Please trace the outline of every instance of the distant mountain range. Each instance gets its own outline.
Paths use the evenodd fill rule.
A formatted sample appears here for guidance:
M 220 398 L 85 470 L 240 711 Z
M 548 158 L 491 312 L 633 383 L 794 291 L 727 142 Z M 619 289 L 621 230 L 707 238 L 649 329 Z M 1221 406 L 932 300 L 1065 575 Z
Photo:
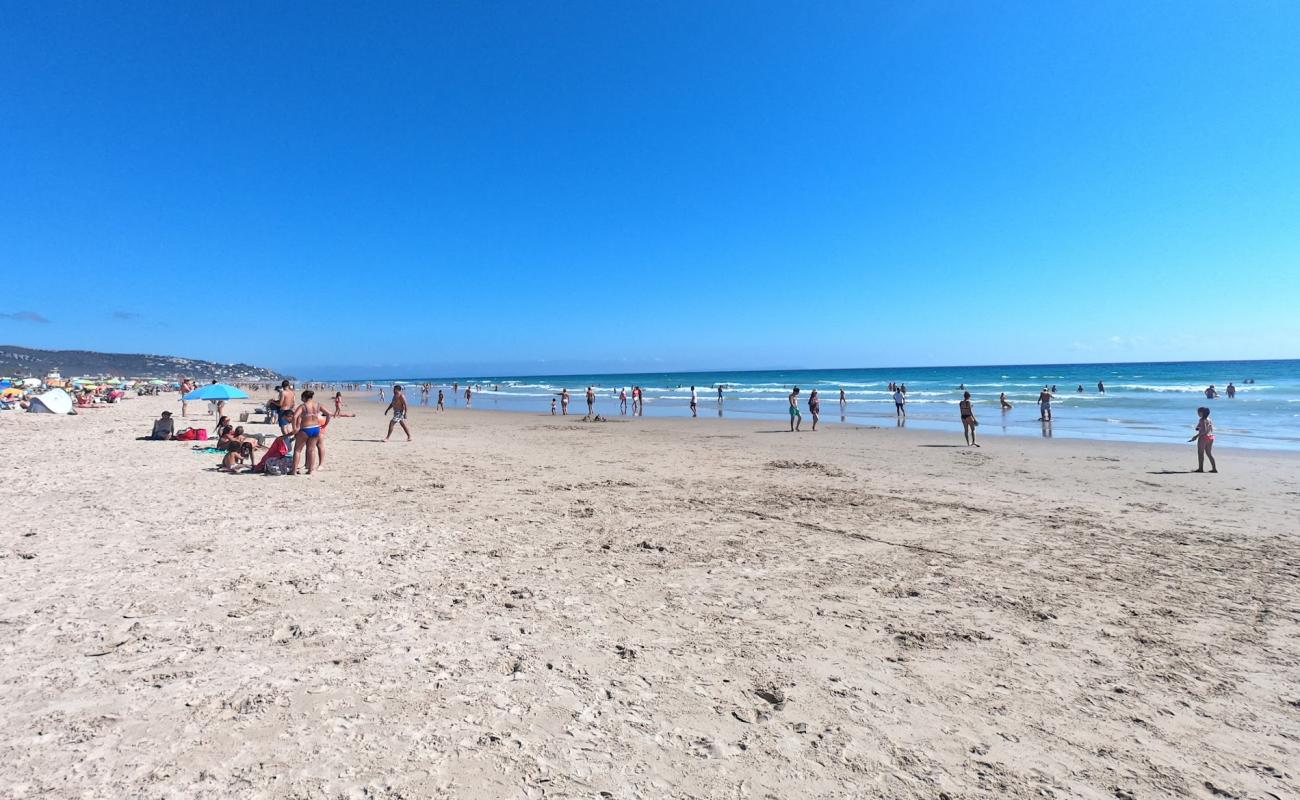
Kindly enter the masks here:
M 288 377 L 274 371 L 242 363 L 227 364 L 170 356 L 143 354 L 123 354 L 73 350 L 62 351 L 34 349 L 0 344 L 0 375 L 24 377 L 44 377 L 55 370 L 67 379 L 79 376 L 174 379 L 189 377 L 202 381 L 214 379 L 225 383 L 240 382 L 246 383 L 278 381 Z

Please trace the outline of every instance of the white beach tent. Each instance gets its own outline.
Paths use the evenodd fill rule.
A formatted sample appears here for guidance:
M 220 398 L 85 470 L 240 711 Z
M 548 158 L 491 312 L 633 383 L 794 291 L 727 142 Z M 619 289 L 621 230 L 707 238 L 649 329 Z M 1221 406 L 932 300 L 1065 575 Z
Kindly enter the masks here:
M 28 410 L 32 413 L 42 413 L 65 414 L 70 413 L 73 407 L 73 402 L 70 396 L 62 389 L 54 389 L 44 394 L 32 398 Z

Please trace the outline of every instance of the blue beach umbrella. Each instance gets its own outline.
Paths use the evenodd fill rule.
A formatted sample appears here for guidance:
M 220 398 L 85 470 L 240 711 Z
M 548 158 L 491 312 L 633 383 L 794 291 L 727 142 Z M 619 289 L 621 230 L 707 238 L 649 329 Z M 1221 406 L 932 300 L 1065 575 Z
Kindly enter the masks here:
M 245 399 L 250 396 L 238 388 L 225 384 L 218 383 L 203 386 L 183 396 L 185 401 L 198 400 L 222 400 Z

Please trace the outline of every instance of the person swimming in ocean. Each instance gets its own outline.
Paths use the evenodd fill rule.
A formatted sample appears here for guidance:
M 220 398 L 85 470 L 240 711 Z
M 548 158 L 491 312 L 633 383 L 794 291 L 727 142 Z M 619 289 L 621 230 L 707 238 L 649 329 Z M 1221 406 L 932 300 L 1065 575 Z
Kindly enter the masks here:
M 393 387 L 393 397 L 384 413 L 386 417 L 391 410 L 393 416 L 389 422 L 387 434 L 383 441 L 388 442 L 396 426 L 400 425 L 407 438 L 407 442 L 412 441 L 412 436 L 406 421 L 408 412 L 408 404 L 401 385 L 396 383 Z
M 1217 466 L 1212 451 L 1214 440 L 1214 427 L 1210 417 L 1211 410 L 1207 407 L 1201 407 L 1197 409 L 1199 419 L 1195 429 L 1197 433 L 1188 441 L 1197 443 L 1198 468 L 1194 472 L 1204 473 L 1204 461 L 1208 457 L 1211 466 L 1210 473 L 1217 473 Z
M 294 416 L 295 443 L 292 474 L 299 474 L 299 467 L 305 459 L 306 473 L 309 475 L 323 466 L 325 454 L 324 441 L 324 433 L 331 415 L 316 401 L 312 390 L 305 390 L 302 394 L 302 402 L 295 411 Z

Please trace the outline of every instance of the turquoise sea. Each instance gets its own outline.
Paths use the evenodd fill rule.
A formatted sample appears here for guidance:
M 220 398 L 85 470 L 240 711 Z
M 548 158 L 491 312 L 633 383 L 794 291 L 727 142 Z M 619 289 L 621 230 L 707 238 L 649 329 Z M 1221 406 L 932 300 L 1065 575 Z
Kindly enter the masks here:
M 806 397 L 811 389 L 820 390 L 823 422 L 879 426 L 899 426 L 888 384 L 892 381 L 907 385 L 907 427 L 961 431 L 957 409 L 962 384 L 971 392 L 984 435 L 1050 436 L 1155 442 L 1181 442 L 1191 436 L 1198 405 L 1211 406 L 1219 446 L 1300 450 L 1300 360 L 1193 362 L 688 372 L 531 376 L 492 374 L 449 376 L 395 376 L 352 379 L 377 386 L 430 383 L 447 390 L 449 406 L 463 407 L 464 396 L 452 396 L 451 383 L 478 386 L 472 405 L 477 408 L 549 415 L 550 400 L 566 387 L 573 398 L 570 411 L 585 414 L 585 388 L 592 385 L 598 392 L 597 413 L 619 416 L 618 391 L 640 385 L 646 392 L 645 416 L 689 417 L 690 386 L 698 388 L 700 416 L 786 421 L 786 396 L 793 385 L 801 387 L 803 412 L 807 421 Z M 1056 386 L 1052 424 L 1040 423 L 1036 400 L 1041 389 Z M 1014 408 L 1000 412 L 999 394 L 1005 392 Z M 1208 401 L 1204 391 L 1213 384 L 1221 396 Z M 1238 389 L 1235 400 L 1225 396 L 1230 381 Z M 841 387 L 848 398 L 842 411 L 838 400 Z M 408 395 L 415 404 L 421 399 L 417 388 Z M 725 386 L 721 403 L 717 398 L 718 385 Z M 1097 391 L 1098 380 L 1104 382 L 1106 392 Z

